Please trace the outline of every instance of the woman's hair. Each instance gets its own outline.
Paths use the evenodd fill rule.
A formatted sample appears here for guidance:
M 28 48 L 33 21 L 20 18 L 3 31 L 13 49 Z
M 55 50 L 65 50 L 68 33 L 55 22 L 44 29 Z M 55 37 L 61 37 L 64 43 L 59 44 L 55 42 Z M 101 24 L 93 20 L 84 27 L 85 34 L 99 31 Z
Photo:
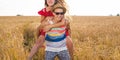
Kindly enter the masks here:
M 53 6 L 53 7 L 59 4 L 64 7 L 66 8 L 66 16 L 65 16 L 70 22 L 72 20 L 69 13 L 69 9 L 67 4 L 66 4 L 65 0 L 55 0 L 55 2 Z M 45 6 L 48 6 L 47 1 L 48 0 L 45 0 Z

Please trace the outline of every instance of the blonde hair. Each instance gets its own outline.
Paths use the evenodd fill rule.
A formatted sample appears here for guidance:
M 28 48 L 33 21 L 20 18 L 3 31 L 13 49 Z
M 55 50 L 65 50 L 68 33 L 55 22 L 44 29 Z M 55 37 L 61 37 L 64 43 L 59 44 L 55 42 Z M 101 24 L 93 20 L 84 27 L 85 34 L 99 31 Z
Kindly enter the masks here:
M 72 19 L 69 13 L 69 8 L 66 2 L 64 1 L 66 0 L 55 0 L 55 2 L 53 6 L 52 5 L 53 8 L 51 9 L 54 9 L 54 7 L 59 6 L 61 6 L 66 8 L 65 19 L 70 20 L 68 21 L 72 21 Z M 47 1 L 48 0 L 45 0 L 45 7 L 47 7 L 48 6 Z
M 65 1 L 66 0 L 58 0 L 58 3 L 53 6 L 53 10 L 55 7 L 62 7 L 66 8 L 65 19 L 70 20 L 68 21 L 72 21 L 72 19 L 69 13 L 69 7 Z
M 67 24 L 68 31 L 70 34 L 71 36 L 71 26 L 70 28 L 72 19 L 69 13 L 69 9 L 67 4 L 66 4 L 64 0 L 58 0 L 59 3 L 54 5 L 53 8 L 53 9 L 57 7 L 64 7 L 66 10 L 65 16 L 64 14 L 65 20 L 69 21 L 68 22 L 68 26 Z

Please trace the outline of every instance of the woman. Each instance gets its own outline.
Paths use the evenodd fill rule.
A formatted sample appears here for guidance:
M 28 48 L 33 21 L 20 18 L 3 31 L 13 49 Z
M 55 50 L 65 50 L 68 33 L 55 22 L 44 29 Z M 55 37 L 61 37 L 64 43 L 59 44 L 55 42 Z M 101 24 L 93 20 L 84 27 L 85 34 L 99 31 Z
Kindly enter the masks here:
M 53 28 L 51 28 L 51 30 L 47 32 L 43 33 L 45 34 L 42 33 L 39 37 L 36 43 L 33 47 L 29 56 L 29 60 L 31 60 L 33 55 L 35 52 L 36 50 L 37 52 L 38 48 L 42 46 L 45 41 L 46 43 L 46 50 L 45 48 L 46 51 L 45 56 L 45 60 L 54 60 L 54 59 L 57 55 L 59 59 L 62 60 L 70 60 L 70 56 L 68 52 L 68 50 L 66 44 L 66 36 L 67 38 L 66 33 L 66 28 L 68 27 L 66 27 L 68 23 L 67 19 L 65 22 L 65 25 L 59 27 Z M 44 20 L 43 23 L 45 26 L 52 24 L 54 24 L 62 21 L 64 17 L 64 15 L 66 12 L 66 8 L 59 6 L 56 7 L 52 9 L 54 10 L 52 10 L 54 15 L 53 19 L 52 17 L 51 20 L 48 21 L 48 19 Z M 46 39 L 41 39 L 41 36 L 43 38 L 44 35 L 46 37 L 44 38 Z
M 45 0 L 45 8 L 44 8 L 37 13 L 41 15 L 41 22 L 42 24 L 42 22 L 45 18 L 50 19 L 50 17 L 53 17 L 53 15 L 51 11 L 51 9 L 52 9 L 54 5 L 59 4 L 66 7 L 65 1 L 63 0 Z M 68 28 L 66 32 L 67 38 L 67 45 L 69 52 L 71 56 L 72 58 L 73 56 L 73 45 L 72 40 L 70 36 L 70 31 L 71 33 L 70 29 L 70 25 L 68 23 Z M 45 32 L 49 30 L 54 27 L 58 27 L 64 25 L 64 20 L 60 22 L 52 25 L 46 26 L 45 25 L 44 30 Z M 40 36 L 41 32 L 41 28 L 43 28 L 42 25 L 40 25 L 38 29 L 39 34 L 37 35 Z M 43 25 L 44 25 L 44 24 L 43 23 Z
M 51 9 L 52 9 L 54 5 L 58 4 L 65 5 L 64 2 L 64 0 L 45 0 L 45 8 L 44 8 L 37 13 L 40 15 L 41 15 L 41 19 L 40 23 L 42 23 L 42 21 L 46 18 L 51 19 L 49 18 L 54 16 L 53 15 L 51 11 Z M 43 29 L 47 31 L 52 27 L 58 27 L 62 25 L 64 25 L 64 23 L 62 22 L 55 24 L 51 26 L 46 27 Z M 39 30 L 40 30 L 42 26 L 41 24 L 38 28 L 38 33 L 39 31 L 38 37 L 40 34 Z
M 48 19 L 51 19 L 51 17 L 55 16 L 53 14 L 52 11 L 51 11 L 54 6 L 54 5 L 59 4 L 63 6 L 65 5 L 65 3 L 64 0 L 45 0 L 45 8 L 44 8 L 37 13 L 41 15 L 41 25 L 39 26 L 38 30 L 39 33 L 38 36 L 40 36 L 41 34 L 44 34 L 44 33 L 41 33 L 41 31 L 43 31 L 44 30 L 44 32 L 49 31 L 51 28 L 58 27 L 66 24 L 64 23 L 66 21 L 62 20 L 61 22 L 55 24 L 49 25 L 48 26 L 44 26 L 43 22 L 46 19 L 48 20 Z M 67 40 L 67 46 L 71 56 L 73 55 L 73 44 L 71 39 L 69 35 L 70 35 L 67 28 L 66 36 L 68 37 L 66 39 Z M 44 39 L 45 36 L 42 35 L 41 40 Z M 40 32 L 39 31 L 40 31 Z

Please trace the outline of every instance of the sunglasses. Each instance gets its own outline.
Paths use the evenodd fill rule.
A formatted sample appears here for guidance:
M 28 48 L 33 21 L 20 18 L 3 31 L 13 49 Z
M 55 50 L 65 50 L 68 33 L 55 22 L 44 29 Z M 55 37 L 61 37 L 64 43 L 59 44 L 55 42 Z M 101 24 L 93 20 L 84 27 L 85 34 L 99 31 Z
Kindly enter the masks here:
M 53 12 L 57 15 L 64 15 L 64 12 Z

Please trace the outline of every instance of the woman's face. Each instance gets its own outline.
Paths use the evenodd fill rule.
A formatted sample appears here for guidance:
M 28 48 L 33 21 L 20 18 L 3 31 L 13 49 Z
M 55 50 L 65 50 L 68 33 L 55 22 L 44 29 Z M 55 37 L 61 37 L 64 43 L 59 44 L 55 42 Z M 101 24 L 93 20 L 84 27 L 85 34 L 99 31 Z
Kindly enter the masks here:
M 63 9 L 57 8 L 59 9 L 55 9 L 53 13 L 55 18 L 59 21 L 64 18 L 64 14 Z
M 49 6 L 53 6 L 55 2 L 55 0 L 47 0 L 48 7 Z

